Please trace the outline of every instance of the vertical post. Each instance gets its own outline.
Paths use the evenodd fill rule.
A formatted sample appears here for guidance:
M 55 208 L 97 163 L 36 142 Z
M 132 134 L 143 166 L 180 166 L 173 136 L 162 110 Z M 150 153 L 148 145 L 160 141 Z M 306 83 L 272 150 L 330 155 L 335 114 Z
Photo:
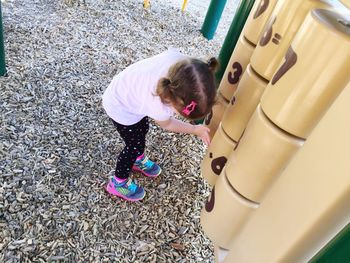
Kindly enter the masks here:
M 187 4 L 187 0 L 184 0 L 181 10 L 183 13 L 185 9 Z
M 311 263 L 317 263 L 336 262 L 340 262 L 345 259 L 350 257 L 350 252 L 348 248 L 349 248 L 350 244 L 350 224 L 349 224 L 343 228 L 329 243 L 310 260 Z
M 201 31 L 204 37 L 210 40 L 212 39 L 214 35 L 221 17 L 223 10 L 227 1 L 228 0 L 211 0 L 204 22 L 202 26 Z
M 255 0 L 241 0 L 241 1 L 235 15 L 227 34 L 219 54 L 218 58 L 220 65 L 220 67 L 216 74 L 217 83 L 220 83 L 222 77 L 224 73 L 227 66 L 228 62 L 235 47 L 237 40 L 238 40 L 242 30 L 251 10 Z
M 144 8 L 147 9 L 150 7 L 150 0 L 144 0 L 143 5 Z
M 1 2 L 0 3 L 0 76 L 4 76 L 6 73 L 5 56 L 4 42 L 3 35 L 2 19 Z

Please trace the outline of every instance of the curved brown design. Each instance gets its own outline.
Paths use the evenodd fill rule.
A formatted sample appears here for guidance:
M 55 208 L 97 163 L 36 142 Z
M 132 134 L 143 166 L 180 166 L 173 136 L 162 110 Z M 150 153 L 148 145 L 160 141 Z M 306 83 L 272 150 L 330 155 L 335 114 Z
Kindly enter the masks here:
M 239 80 L 241 75 L 242 75 L 243 69 L 242 65 L 238 62 L 234 62 L 232 65 L 232 67 L 234 70 L 233 74 L 231 71 L 228 74 L 228 81 L 230 84 L 234 84 L 238 83 Z
M 245 128 L 241 135 L 239 139 L 238 140 L 238 141 L 233 150 L 233 151 L 237 151 L 235 150 L 237 149 L 244 134 L 246 129 Z
M 273 31 L 273 25 L 276 21 L 276 17 L 272 18 L 271 18 L 270 22 L 267 27 L 267 28 L 261 38 L 259 42 L 260 46 L 264 46 L 268 44 L 271 39 Z
M 253 17 L 253 19 L 255 19 L 259 17 L 259 16 L 265 12 L 269 5 L 269 0 L 261 0 L 259 4 L 259 6 L 256 11 Z
M 214 186 L 211 193 L 209 200 L 208 199 L 205 205 L 205 210 L 209 213 L 213 210 L 215 203 L 215 186 Z
M 234 95 L 231 100 L 231 105 L 234 105 L 236 101 L 236 97 Z
M 227 161 L 227 158 L 223 156 L 216 158 L 213 160 L 212 159 L 211 166 L 212 170 L 216 175 L 220 175 L 220 174 L 224 167 Z
M 280 67 L 273 77 L 271 81 L 272 86 L 273 85 L 277 83 L 279 79 L 295 65 L 297 61 L 297 55 L 291 46 L 290 46 L 285 56 L 285 61 Z
M 213 111 L 211 110 L 209 114 L 206 116 L 205 120 L 205 124 L 208 125 L 209 125 L 211 120 L 213 116 Z
M 279 45 L 282 38 L 282 36 L 280 34 L 276 33 L 273 38 L 272 41 L 274 44 Z

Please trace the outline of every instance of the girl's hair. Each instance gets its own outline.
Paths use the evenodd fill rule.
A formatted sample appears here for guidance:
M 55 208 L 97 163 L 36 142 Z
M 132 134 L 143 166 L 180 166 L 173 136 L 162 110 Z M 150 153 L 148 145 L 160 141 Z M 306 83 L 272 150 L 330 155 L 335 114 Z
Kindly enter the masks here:
M 208 114 L 216 101 L 216 86 L 214 74 L 218 67 L 218 61 L 214 58 L 210 58 L 207 63 L 204 62 L 198 59 L 190 58 L 178 62 L 169 68 L 168 76 L 159 80 L 155 95 L 158 95 L 163 103 L 172 105 L 177 111 L 179 113 L 186 118 L 194 120 L 202 118 Z M 190 111 L 186 111 L 186 107 Z

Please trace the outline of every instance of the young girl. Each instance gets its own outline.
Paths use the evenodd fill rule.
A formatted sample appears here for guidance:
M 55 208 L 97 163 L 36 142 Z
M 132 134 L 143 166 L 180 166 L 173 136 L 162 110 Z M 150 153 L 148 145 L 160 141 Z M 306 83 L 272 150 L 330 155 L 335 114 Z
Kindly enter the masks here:
M 114 176 L 109 182 L 106 189 L 109 193 L 130 201 L 135 201 L 143 199 L 145 195 L 145 190 L 128 177 L 132 169 L 141 172 L 146 176 L 154 178 L 161 173 L 161 169 L 157 164 L 150 160 L 144 155 L 145 139 L 149 126 L 148 118 L 152 118 L 160 127 L 173 132 L 186 133 L 197 135 L 208 145 L 210 141 L 207 127 L 200 125 L 194 125 L 173 118 L 174 113 L 190 120 L 200 119 L 209 113 L 216 99 L 216 89 L 213 74 L 218 64 L 215 58 L 211 58 L 207 64 L 197 59 L 187 57 L 176 50 L 172 49 L 160 54 L 133 64 L 114 77 L 111 83 L 103 94 L 103 106 L 106 112 L 113 122 L 118 132 L 125 142 L 125 146 L 118 157 Z

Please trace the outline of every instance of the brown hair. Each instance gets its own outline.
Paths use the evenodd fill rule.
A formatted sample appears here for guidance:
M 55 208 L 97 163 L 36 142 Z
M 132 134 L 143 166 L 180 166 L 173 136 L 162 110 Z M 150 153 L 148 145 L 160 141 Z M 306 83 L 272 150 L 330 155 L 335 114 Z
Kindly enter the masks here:
M 218 61 L 214 58 L 210 58 L 207 63 L 204 62 L 198 59 L 190 58 L 178 62 L 169 68 L 168 76 L 159 80 L 155 95 L 158 95 L 163 103 L 170 104 L 183 116 L 188 119 L 200 119 L 207 115 L 216 101 L 216 86 L 214 74 L 218 67 Z M 192 104 L 193 101 L 196 105 L 188 115 L 182 111 L 187 107 Z

